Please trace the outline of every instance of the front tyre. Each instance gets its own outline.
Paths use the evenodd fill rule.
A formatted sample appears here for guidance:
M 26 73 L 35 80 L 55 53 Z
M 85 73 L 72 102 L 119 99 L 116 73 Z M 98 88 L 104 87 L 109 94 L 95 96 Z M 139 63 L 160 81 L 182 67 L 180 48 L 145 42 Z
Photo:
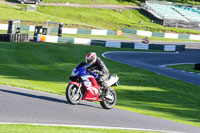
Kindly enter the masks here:
M 82 95 L 81 91 L 79 92 L 78 93 L 78 89 L 77 85 L 73 84 L 69 84 L 66 89 L 66 98 L 70 104 L 71 104 L 75 105 L 79 103 L 82 97 Z
M 111 109 L 115 106 L 117 98 L 117 97 L 116 93 L 114 89 L 111 89 L 110 92 L 111 97 L 112 95 L 112 100 L 107 100 L 109 99 L 104 98 L 104 100 L 100 102 L 101 106 L 105 109 Z

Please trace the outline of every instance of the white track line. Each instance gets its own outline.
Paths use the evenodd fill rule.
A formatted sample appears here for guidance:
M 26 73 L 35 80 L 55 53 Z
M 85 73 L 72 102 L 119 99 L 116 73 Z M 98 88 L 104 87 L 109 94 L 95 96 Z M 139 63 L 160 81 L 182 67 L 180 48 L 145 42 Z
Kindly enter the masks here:
M 171 133 L 185 133 L 183 132 L 168 131 L 162 130 L 147 129 L 139 128 L 134 128 L 118 127 L 113 127 L 101 126 L 97 126 L 81 125 L 74 125 L 58 124 L 48 124 L 32 123 L 16 123 L 4 122 L 0 122 L 0 124 L 20 124 L 18 125 L 23 124 L 30 125 L 39 126 L 37 125 L 42 126 L 52 126 L 67 127 L 72 127 L 85 128 L 89 128 L 104 129 L 115 129 L 124 130 L 128 130 L 143 131 L 147 131 L 156 132 Z
M 177 65 L 188 64 L 196 64 L 198 62 L 194 63 L 180 63 L 168 64 L 158 66 L 160 67 L 164 67 L 173 65 Z
M 80 125 L 74 125 L 58 124 L 48 124 L 32 123 L 16 123 L 4 122 L 0 122 L 0 124 L 22 124 L 33 125 L 38 126 L 36 125 L 45 126 L 54 126 L 69 127 L 73 127 L 86 128 L 90 128 L 105 129 L 113 129 L 128 130 L 144 131 L 160 132 L 167 133 L 185 133 L 183 132 L 177 132 L 173 131 L 159 130 L 150 129 L 138 128 L 134 128 L 118 127 L 114 127 L 100 126 L 96 126 Z M 134 53 L 130 51 L 115 51 L 113 52 L 106 52 L 101 55 L 105 58 L 106 58 L 105 55 L 105 54 L 110 53 L 125 52 L 127 52 Z M 136 52 L 139 53 L 163 53 L 167 54 L 165 53 L 170 54 L 166 52 Z M 178 52 L 174 53 L 170 53 L 171 54 L 178 54 Z
M 146 51 L 148 52 L 136 51 L 113 51 L 111 52 L 105 52 L 101 55 L 105 58 L 106 58 L 105 55 L 105 54 L 112 53 L 124 53 L 122 52 L 131 53 L 139 53 L 152 54 L 152 53 L 155 54 L 179 54 L 179 52 L 150 52 Z

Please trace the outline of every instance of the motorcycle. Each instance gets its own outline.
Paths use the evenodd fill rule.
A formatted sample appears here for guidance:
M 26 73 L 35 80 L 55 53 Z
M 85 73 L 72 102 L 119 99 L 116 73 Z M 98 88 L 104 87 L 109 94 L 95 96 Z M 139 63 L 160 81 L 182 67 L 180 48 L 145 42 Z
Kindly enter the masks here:
M 110 86 L 118 86 L 118 82 L 119 78 L 117 75 L 112 75 L 105 81 L 106 83 L 109 87 L 109 93 L 110 97 L 109 99 L 105 97 L 108 90 L 100 86 L 96 79 L 98 78 L 98 74 L 87 71 L 88 64 L 84 62 L 82 62 L 78 64 L 73 70 L 70 77 L 70 81 L 66 89 L 66 98 L 70 104 L 76 105 L 77 104 L 82 100 L 93 101 L 99 101 L 101 106 L 105 109 L 111 109 L 115 106 L 117 98 L 117 97 L 115 90 Z

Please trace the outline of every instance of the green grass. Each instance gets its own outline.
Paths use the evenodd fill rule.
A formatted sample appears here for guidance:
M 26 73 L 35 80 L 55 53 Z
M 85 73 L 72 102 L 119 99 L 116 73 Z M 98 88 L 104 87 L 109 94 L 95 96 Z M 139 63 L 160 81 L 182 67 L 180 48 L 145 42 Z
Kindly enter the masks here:
M 72 20 L 81 22 L 86 23 L 90 25 L 94 25 L 96 26 L 105 28 L 110 29 L 121 29 L 121 27 L 125 27 L 126 25 L 130 25 L 134 23 L 138 23 L 143 20 L 147 23 L 151 23 L 149 19 L 143 16 L 136 10 L 125 10 L 122 12 L 120 12 L 108 9 L 102 9 L 88 8 L 84 8 L 78 7 L 80 8 L 72 7 L 57 7 L 57 10 L 55 6 L 47 6 L 49 7 L 43 6 L 39 6 L 41 7 L 37 10 L 40 12 L 45 13 L 50 15 L 54 15 L 55 13 L 55 9 L 57 12 L 57 16 L 63 18 L 68 18 Z M 133 20 L 130 19 L 130 15 L 132 14 L 133 16 Z
M 44 3 L 64 3 L 68 2 L 70 3 L 85 4 L 133 4 L 137 3 L 135 4 L 139 4 L 145 1 L 143 0 L 75 0 L 77 1 L 71 0 L 44 0 Z M 199 0 L 196 0 L 196 2 L 193 0 L 166 0 L 164 1 L 177 2 L 181 3 L 196 4 L 200 4 L 200 2 L 197 1 Z
M 84 4 L 138 4 L 142 2 L 140 1 L 144 2 L 144 0 L 45 0 L 42 2 L 47 3 L 64 3 L 68 2 L 69 3 Z
M 131 50 L 129 49 L 121 49 L 91 46 L 63 44 L 37 43 L 4 43 L 0 43 L 0 84 L 4 84 L 49 92 L 64 95 L 65 93 L 65 89 L 69 81 L 69 77 L 73 68 L 80 62 L 85 60 L 85 56 L 88 52 L 95 51 L 102 58 L 112 74 L 117 74 L 120 78 L 120 85 L 115 88 L 117 93 L 118 99 L 116 107 L 127 110 L 175 121 L 200 127 L 200 87 L 177 80 L 162 76 L 148 71 L 112 61 L 103 58 L 101 54 L 108 51 Z
M 179 65 L 175 65 L 167 66 L 167 67 L 181 70 L 185 70 L 185 71 L 199 73 L 200 75 L 200 71 L 198 70 L 194 70 L 194 64 L 181 64 Z
M 85 23 L 99 27 L 102 27 L 108 29 L 119 29 L 127 27 L 127 28 L 138 29 L 154 31 L 161 32 L 171 31 L 179 33 L 183 33 L 200 34 L 200 31 L 195 30 L 183 29 L 178 28 L 164 27 L 158 24 L 153 23 L 152 24 L 150 19 L 146 16 L 144 14 L 141 10 L 127 10 L 119 11 L 108 9 L 103 9 L 87 8 L 77 7 L 79 8 L 73 7 L 65 7 L 57 6 L 59 7 L 53 6 L 39 6 L 41 7 L 37 10 L 40 12 L 50 15 L 54 16 L 56 11 L 57 16 L 60 18 L 67 18 L 76 22 L 80 22 Z
M 30 23 L 33 22 L 38 22 L 38 25 L 40 22 L 44 22 L 43 23 L 47 21 L 47 20 L 51 20 L 53 21 L 55 17 L 50 15 L 36 12 L 30 12 L 26 11 L 23 9 L 16 8 L 5 4 L 0 4 L 0 18 L 1 22 L 3 20 L 10 20 L 17 19 L 19 18 L 22 22 L 25 21 L 29 21 Z M 79 22 L 75 22 L 75 21 L 69 19 L 61 18 L 56 17 L 56 19 L 58 22 L 62 22 L 68 24 L 81 25 Z M 82 24 L 82 26 L 83 25 L 85 24 Z
M 0 34 L 7 34 L 7 31 L 3 30 L 0 30 Z
M 80 4 L 140 4 L 144 2 L 146 0 L 43 0 L 44 3 L 67 3 L 65 2 Z M 200 2 L 197 0 L 164 0 L 162 1 L 176 2 L 180 3 L 193 4 L 200 4 Z M 5 1 L 16 1 L 17 3 L 17 0 L 2 0 Z
M 38 126 L 23 124 L 0 124 L 0 132 L 3 133 L 36 133 L 155 133 L 157 132 L 139 131 L 123 130 L 107 129 L 101 129 L 83 128 L 71 127 L 53 126 L 42 126 L 36 125 Z
M 67 37 L 80 38 L 84 38 L 95 39 L 99 39 L 108 40 L 106 39 L 111 40 L 133 40 L 129 38 L 121 35 L 122 36 L 118 36 L 108 35 L 109 36 L 101 35 L 91 35 L 77 34 L 62 34 L 62 37 Z M 55 35 L 57 34 L 53 34 L 51 35 Z
M 28 12 L 20 8 L 11 7 L 11 6 L 3 4 L 0 4 L 0 10 L 1 14 L 0 15 L 1 21 L 5 21 L 11 19 L 15 19 L 19 18 L 22 22 L 33 22 L 37 24 L 35 25 L 44 25 L 44 24 L 47 20 L 59 22 L 63 22 L 67 27 L 85 27 L 90 28 L 99 27 L 107 29 L 120 29 L 123 27 L 135 29 L 146 30 L 161 32 L 170 32 L 195 34 L 200 34 L 200 31 L 194 30 L 184 29 L 174 28 L 164 27 L 160 25 L 153 23 L 150 22 L 152 21 L 139 10 L 129 10 L 117 11 L 109 9 L 103 9 L 85 8 L 67 7 L 57 6 L 59 7 L 51 6 L 41 6 L 38 8 L 38 12 Z M 40 23 L 43 22 L 43 24 Z M 22 8 L 24 7 L 23 5 Z

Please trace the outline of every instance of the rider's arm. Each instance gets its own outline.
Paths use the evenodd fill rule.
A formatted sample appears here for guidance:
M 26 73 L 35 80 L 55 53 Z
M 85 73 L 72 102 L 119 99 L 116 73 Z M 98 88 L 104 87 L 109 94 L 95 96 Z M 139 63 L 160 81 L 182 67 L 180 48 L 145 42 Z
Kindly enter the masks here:
M 99 66 L 98 67 L 102 69 L 100 70 L 96 69 L 92 72 L 98 73 L 96 74 L 102 75 L 109 74 L 109 73 L 108 69 L 102 60 L 98 57 L 98 64 Z
M 88 71 L 88 74 L 92 75 L 92 77 L 93 75 L 96 80 L 99 76 L 98 74 L 90 71 Z

